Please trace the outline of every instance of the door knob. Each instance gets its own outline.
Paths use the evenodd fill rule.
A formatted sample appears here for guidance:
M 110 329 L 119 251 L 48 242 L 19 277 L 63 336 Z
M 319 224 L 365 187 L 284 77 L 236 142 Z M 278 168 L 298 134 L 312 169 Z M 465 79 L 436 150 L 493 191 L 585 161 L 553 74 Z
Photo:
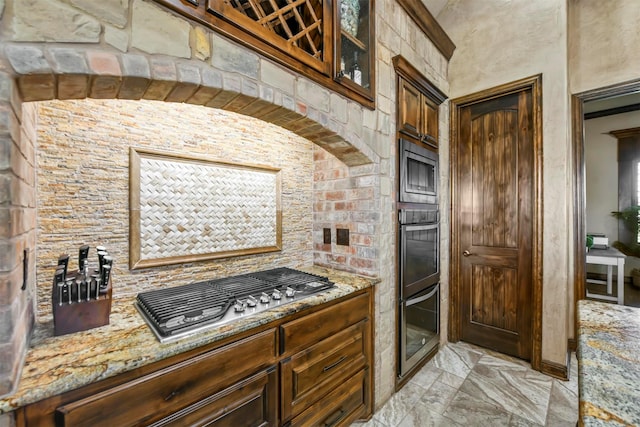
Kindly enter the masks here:
M 469 250 L 465 250 L 463 253 L 464 258 L 465 257 L 469 257 L 468 256 L 472 255 L 470 251 Z

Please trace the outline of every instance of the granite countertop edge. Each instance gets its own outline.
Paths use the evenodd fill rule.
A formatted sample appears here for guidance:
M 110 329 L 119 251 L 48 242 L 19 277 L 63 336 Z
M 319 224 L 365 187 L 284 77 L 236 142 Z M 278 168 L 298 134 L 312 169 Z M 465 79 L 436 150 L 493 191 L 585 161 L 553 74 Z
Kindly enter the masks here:
M 300 268 L 300 270 L 329 277 L 336 284 L 330 290 L 286 305 L 262 312 L 247 318 L 219 326 L 175 341 L 160 343 L 134 307 L 135 295 L 113 299 L 109 325 L 68 335 L 53 337 L 53 322 L 36 323 L 16 391 L 0 399 L 0 414 L 10 412 L 27 405 L 89 384 L 115 376 L 221 340 L 317 305 L 325 303 L 374 286 L 380 282 L 379 278 L 367 277 L 323 267 L 314 266 Z
M 603 426 L 640 425 L 640 410 L 637 405 L 640 400 L 640 308 L 624 306 L 588 300 L 579 300 L 578 305 L 578 343 L 577 348 L 579 404 L 579 426 Z

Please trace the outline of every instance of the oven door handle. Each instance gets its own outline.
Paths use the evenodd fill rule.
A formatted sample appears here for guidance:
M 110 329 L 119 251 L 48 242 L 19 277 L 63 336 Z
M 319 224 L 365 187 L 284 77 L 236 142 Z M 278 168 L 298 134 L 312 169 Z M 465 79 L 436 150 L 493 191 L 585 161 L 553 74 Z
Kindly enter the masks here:
M 406 300 L 406 305 L 408 306 L 416 304 L 424 301 L 434 296 L 434 295 L 439 289 L 439 285 L 435 285 L 432 291 L 425 295 L 418 297 Z

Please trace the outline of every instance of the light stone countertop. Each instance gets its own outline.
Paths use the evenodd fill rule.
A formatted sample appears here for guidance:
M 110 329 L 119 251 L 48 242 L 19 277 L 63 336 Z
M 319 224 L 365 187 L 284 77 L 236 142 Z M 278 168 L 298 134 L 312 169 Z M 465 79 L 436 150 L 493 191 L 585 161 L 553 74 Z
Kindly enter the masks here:
M 376 278 L 369 278 L 335 270 L 315 266 L 297 269 L 327 277 L 336 283 L 331 290 L 239 320 L 172 342 L 160 343 L 145 322 L 134 306 L 134 296 L 113 299 L 109 325 L 77 333 L 55 337 L 53 333 L 53 323 L 36 324 L 17 389 L 14 393 L 0 399 L 0 414 L 12 411 L 22 406 L 114 376 L 220 340 L 313 306 L 327 302 L 373 286 L 380 281 Z
M 577 349 L 579 396 L 579 426 L 617 426 L 640 425 L 640 308 L 630 307 L 582 299 L 578 304 L 578 345 Z

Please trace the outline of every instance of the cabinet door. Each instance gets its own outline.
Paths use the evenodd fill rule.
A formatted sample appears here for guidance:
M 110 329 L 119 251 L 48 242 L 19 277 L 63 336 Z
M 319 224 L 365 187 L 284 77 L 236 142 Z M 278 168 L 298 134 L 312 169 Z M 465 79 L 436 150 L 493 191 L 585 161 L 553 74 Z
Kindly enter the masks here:
M 421 96 L 421 106 L 422 110 L 421 114 L 422 128 L 420 132 L 422 137 L 422 141 L 436 147 L 438 146 L 438 106 L 436 105 L 425 96 Z
M 364 368 L 366 361 L 366 343 L 365 334 L 366 322 L 363 321 L 318 343 L 283 361 L 281 365 L 282 387 L 282 419 L 284 423 L 297 415 L 309 406 L 348 379 L 356 372 Z
M 422 96 L 417 88 L 400 77 L 399 82 L 399 97 L 398 101 L 399 117 L 399 131 L 407 135 L 419 139 L 422 131 Z
M 277 370 L 274 366 L 232 386 L 179 412 L 151 425 L 151 427 L 178 427 L 189 426 L 193 427 L 206 426 L 232 426 L 236 427 L 267 426 L 275 426 L 277 422 Z
M 291 421 L 290 427 L 305 426 L 329 426 L 333 427 L 344 426 L 349 426 L 354 421 L 366 413 L 364 390 L 366 389 L 366 373 L 363 369 L 344 382 L 334 390 Z
M 334 3 L 336 8 L 335 19 L 335 58 L 334 65 L 335 73 L 334 77 L 343 85 L 373 100 L 374 96 L 373 89 L 375 85 L 374 80 L 374 49 L 370 42 L 375 40 L 374 31 L 373 0 L 339 0 Z
M 368 318 L 369 312 L 370 295 L 365 293 L 341 302 L 306 316 L 284 324 L 280 328 L 280 349 L 283 356 L 291 356 L 361 321 Z
M 275 330 L 271 329 L 185 361 L 85 398 L 58 407 L 56 417 L 60 424 L 74 426 L 103 427 L 144 425 L 167 416 L 206 398 L 264 368 L 276 364 L 275 343 Z

